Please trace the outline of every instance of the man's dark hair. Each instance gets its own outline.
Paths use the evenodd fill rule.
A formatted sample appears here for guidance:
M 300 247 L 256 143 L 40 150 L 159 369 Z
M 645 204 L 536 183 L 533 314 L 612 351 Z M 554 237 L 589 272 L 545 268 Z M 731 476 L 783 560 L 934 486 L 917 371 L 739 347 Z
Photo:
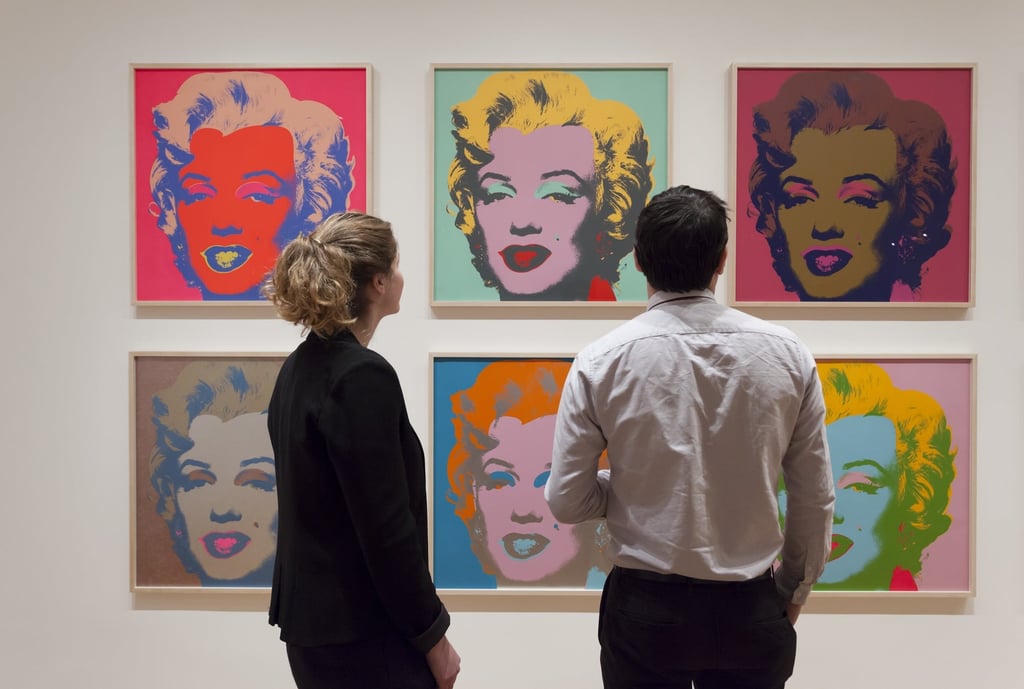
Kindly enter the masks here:
M 677 292 L 705 289 L 709 286 L 719 264 L 728 239 L 727 210 L 725 203 L 713 193 L 687 186 L 677 186 L 666 190 L 653 197 L 640 214 L 636 230 L 635 248 L 638 267 L 652 287 L 658 290 Z

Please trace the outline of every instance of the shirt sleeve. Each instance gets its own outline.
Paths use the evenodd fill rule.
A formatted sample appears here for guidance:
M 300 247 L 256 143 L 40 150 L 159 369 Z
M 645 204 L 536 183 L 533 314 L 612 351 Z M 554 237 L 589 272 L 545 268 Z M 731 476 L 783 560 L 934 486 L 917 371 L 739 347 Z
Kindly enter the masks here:
M 402 442 L 401 424 L 404 413 L 404 400 L 395 371 L 384 360 L 372 360 L 355 367 L 333 387 L 321 415 L 320 428 L 326 440 L 328 454 L 340 483 L 348 511 L 376 592 L 393 622 L 418 650 L 425 652 L 440 640 L 449 626 L 449 616 L 436 592 L 417 530 L 417 523 L 412 510 Z
M 557 416 L 553 446 L 551 474 L 545 487 L 545 496 L 555 518 L 566 523 L 578 523 L 606 516 L 610 474 L 607 470 L 598 470 L 600 454 L 607 448 L 606 438 L 596 420 L 590 386 L 582 368 L 581 360 L 578 356 L 571 367 L 563 389 Z
M 787 496 L 782 564 L 776 575 L 777 586 L 785 599 L 800 605 L 805 603 L 813 586 L 821 575 L 831 549 L 831 531 L 835 497 L 832 471 L 825 427 L 825 406 L 820 382 L 811 354 L 806 352 L 804 369 L 808 371 L 804 396 L 788 449 L 782 461 L 782 468 Z

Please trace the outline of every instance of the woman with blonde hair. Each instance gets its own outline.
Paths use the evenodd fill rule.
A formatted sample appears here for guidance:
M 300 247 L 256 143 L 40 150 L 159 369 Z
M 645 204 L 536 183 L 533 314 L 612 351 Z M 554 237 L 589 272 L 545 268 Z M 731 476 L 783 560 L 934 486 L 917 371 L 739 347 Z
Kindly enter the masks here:
M 284 319 L 308 330 L 308 336 L 284 362 L 270 404 L 268 424 L 278 466 L 279 542 L 268 621 L 279 626 L 298 689 L 361 689 L 367 687 L 451 688 L 461 661 L 446 637 L 450 617 L 437 594 L 429 571 L 424 453 L 408 416 L 399 380 L 389 362 L 367 347 L 381 318 L 398 312 L 404 282 L 398 267 L 398 249 L 390 223 L 358 212 L 330 215 L 310 236 L 300 236 L 286 247 L 263 291 Z

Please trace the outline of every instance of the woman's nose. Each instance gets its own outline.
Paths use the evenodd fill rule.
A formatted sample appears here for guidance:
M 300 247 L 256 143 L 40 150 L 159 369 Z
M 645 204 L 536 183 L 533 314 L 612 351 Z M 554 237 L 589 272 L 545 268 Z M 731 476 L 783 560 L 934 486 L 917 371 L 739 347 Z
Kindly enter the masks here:
M 514 224 L 510 227 L 510 231 L 513 236 L 527 236 L 541 233 L 542 229 L 531 224 L 520 226 Z
M 239 200 L 230 197 L 224 194 L 219 194 L 209 201 L 207 217 L 213 236 L 230 236 L 242 233 L 238 204 Z
M 511 521 L 518 524 L 524 524 L 537 523 L 541 522 L 543 518 L 533 510 L 525 514 L 522 514 L 515 510 L 513 510 L 511 517 Z
M 534 206 L 534 199 L 521 195 L 509 200 L 509 209 L 510 231 L 513 236 L 526 236 L 540 233 L 542 229 L 538 221 Z
M 241 520 L 241 513 L 234 509 L 229 509 L 223 512 L 219 512 L 215 509 L 211 509 L 210 517 L 210 521 L 214 523 L 229 523 L 239 521 Z
M 812 229 L 811 234 L 811 238 L 821 241 L 842 238 L 845 233 L 834 224 L 824 230 L 820 230 L 816 224 Z
M 842 212 L 842 206 L 833 199 L 826 197 L 814 203 L 812 207 L 812 223 L 811 238 L 821 241 L 842 238 L 846 233 L 837 220 Z

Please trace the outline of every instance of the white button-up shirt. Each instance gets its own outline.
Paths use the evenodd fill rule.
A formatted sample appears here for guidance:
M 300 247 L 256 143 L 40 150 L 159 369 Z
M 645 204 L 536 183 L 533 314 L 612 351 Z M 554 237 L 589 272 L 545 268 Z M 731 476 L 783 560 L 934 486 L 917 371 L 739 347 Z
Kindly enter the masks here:
M 824 403 L 813 356 L 791 331 L 718 304 L 709 290 L 684 293 L 657 292 L 649 299 L 648 310 L 585 348 L 574 361 L 564 387 L 556 425 L 551 473 L 545 491 L 555 519 L 570 523 L 605 517 L 610 537 L 608 555 L 616 565 L 705 579 L 742 580 L 762 574 L 782 555 L 775 581 L 786 599 L 802 605 L 823 569 L 830 549 L 834 491 L 824 423 Z M 788 495 L 784 529 L 780 524 L 777 495 L 782 477 Z M 598 470 L 598 458 L 607 448 L 610 470 Z

